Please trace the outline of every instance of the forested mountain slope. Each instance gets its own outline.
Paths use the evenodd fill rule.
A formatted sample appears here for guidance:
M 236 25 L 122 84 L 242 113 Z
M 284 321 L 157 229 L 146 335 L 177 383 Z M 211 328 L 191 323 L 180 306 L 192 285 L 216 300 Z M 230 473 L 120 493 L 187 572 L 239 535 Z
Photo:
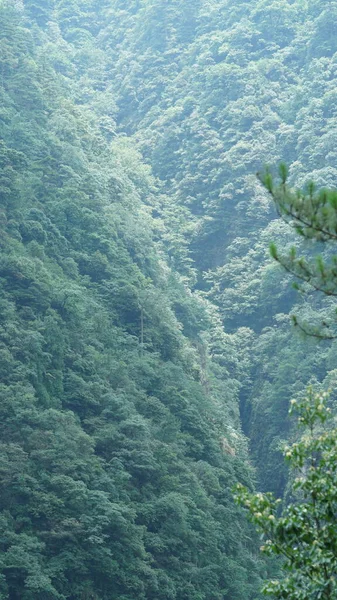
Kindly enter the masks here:
M 290 162 L 291 183 L 300 185 L 312 177 L 320 184 L 335 185 L 336 61 L 336 2 L 316 0 L 77 0 L 0 0 L 0 184 L 1 204 L 0 311 L 1 433 L 1 515 L 0 600 L 39 600 L 243 600 L 255 598 L 266 565 L 258 560 L 255 536 L 232 499 L 231 488 L 238 480 L 251 486 L 254 478 L 240 421 L 250 438 L 251 456 L 258 469 L 260 487 L 283 493 L 287 475 L 280 462 L 279 441 L 289 436 L 288 403 L 292 395 L 301 394 L 310 379 L 325 385 L 335 381 L 336 342 L 319 343 L 292 334 L 288 313 L 325 315 L 330 306 L 319 299 L 303 300 L 290 288 L 289 278 L 268 258 L 270 240 L 288 249 L 294 243 L 292 231 L 279 220 L 254 174 L 264 163 Z
M 119 19 L 131 25 L 133 13 L 120 15 L 112 3 L 0 2 L 0 160 L 1 164 L 0 351 L 1 394 L 0 511 L 1 517 L 0 598 L 4 600 L 142 600 L 244 600 L 257 597 L 260 576 L 265 567 L 258 558 L 256 541 L 240 510 L 233 503 L 231 488 L 238 480 L 251 486 L 252 474 L 238 416 L 239 375 L 245 373 L 245 354 L 239 342 L 246 330 L 236 335 L 224 334 L 217 310 L 205 299 L 198 298 L 186 284 L 193 276 L 185 244 L 180 246 L 189 268 L 180 274 L 167 254 L 171 242 L 178 253 L 182 232 L 169 228 L 170 204 L 130 138 L 117 132 L 117 98 L 111 69 L 115 59 L 108 47 L 119 34 Z M 186 218 L 177 212 L 172 203 L 172 220 Z
M 269 257 L 268 245 L 274 240 L 281 248 L 290 248 L 296 241 L 291 230 L 279 221 L 255 174 L 265 163 L 274 164 L 284 159 L 290 166 L 290 183 L 301 186 L 313 178 L 318 185 L 335 186 L 337 181 L 335 146 L 336 112 L 337 3 L 318 0 L 253 0 L 249 1 L 215 0 L 188 2 L 157 0 L 135 3 L 116 0 L 113 11 L 114 24 L 105 26 L 98 37 L 99 46 L 112 57 L 108 67 L 118 106 L 117 121 L 120 130 L 132 136 L 171 200 L 161 205 L 162 215 L 174 237 L 165 242 L 175 268 L 191 278 L 196 274 L 198 287 L 219 307 L 226 331 L 235 334 L 243 327 L 250 329 L 238 338 L 241 352 L 250 358 L 241 375 L 241 412 L 244 428 L 251 440 L 252 455 L 258 467 L 261 487 L 282 493 L 286 479 L 279 450 L 280 441 L 289 435 L 288 404 L 291 397 L 302 392 L 310 379 L 321 381 L 337 367 L 335 343 L 320 343 L 295 336 L 289 325 L 288 314 L 302 314 L 305 321 L 311 321 L 314 313 L 330 308 L 319 299 L 303 299 L 292 290 L 289 280 Z M 311 245 L 306 244 L 303 251 L 311 252 Z

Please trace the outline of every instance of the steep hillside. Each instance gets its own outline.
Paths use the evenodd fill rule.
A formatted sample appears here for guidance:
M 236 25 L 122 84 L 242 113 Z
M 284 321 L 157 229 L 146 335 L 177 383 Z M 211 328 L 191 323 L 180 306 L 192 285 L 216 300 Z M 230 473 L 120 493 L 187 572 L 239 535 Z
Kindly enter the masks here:
M 243 354 L 251 359 L 245 366 L 245 376 L 241 377 L 241 413 L 245 431 L 249 436 L 262 487 L 282 493 L 286 477 L 280 461 L 279 442 L 290 434 L 287 413 L 290 397 L 302 392 L 310 379 L 322 381 L 328 372 L 336 369 L 335 343 L 323 344 L 294 336 L 287 317 L 291 313 L 300 314 L 305 321 L 313 320 L 313 312 L 329 310 L 329 303 L 298 297 L 289 284 L 289 279 L 270 258 L 268 248 L 272 240 L 283 249 L 297 243 L 291 230 L 275 218 L 274 209 L 255 176 L 265 163 L 276 164 L 283 159 L 290 165 L 290 182 L 299 186 L 313 178 L 319 185 L 336 186 L 337 176 L 334 145 L 336 121 L 336 1 L 326 3 L 319 0 L 251 0 L 203 0 L 196 2 L 150 0 L 137 3 L 115 1 L 111 13 L 114 20 L 104 27 L 98 38 L 100 47 L 112 57 L 108 68 L 118 107 L 117 120 L 119 130 L 131 135 L 153 170 L 170 200 L 161 206 L 161 214 L 170 231 L 175 230 L 175 239 L 166 244 L 172 262 L 181 273 L 191 278 L 196 274 L 198 288 L 219 307 L 225 330 L 235 335 L 243 326 L 251 331 L 236 338 Z M 304 250 L 311 253 L 311 246 L 306 244 Z
M 0 600 L 254 600 L 267 567 L 258 557 L 258 543 L 240 510 L 234 506 L 231 489 L 238 480 L 252 487 L 254 478 L 250 457 L 258 468 L 259 486 L 283 494 L 288 478 L 279 453 L 280 442 L 291 435 L 287 414 L 290 397 L 301 395 L 310 379 L 318 387 L 336 382 L 336 341 L 323 342 L 294 335 L 288 320 L 293 312 L 308 322 L 329 315 L 333 302 L 298 295 L 290 286 L 290 278 L 268 257 L 271 240 L 284 250 L 294 245 L 311 254 L 313 244 L 295 241 L 291 229 L 279 220 L 255 173 L 265 164 L 286 160 L 290 165 L 290 182 L 300 186 L 313 177 L 319 185 L 336 185 L 335 135 L 336 111 L 337 2 L 317 0 L 70 0 L 0 0 L 0 245 L 0 342 L 1 404 L 0 505 L 1 517 Z M 250 456 L 241 426 L 250 439 Z
M 245 370 L 237 337 L 224 333 L 217 310 L 187 287 L 194 274 L 181 231 L 169 228 L 170 205 L 132 139 L 118 132 L 116 117 L 120 113 L 111 69 L 115 59 L 108 47 L 124 37 L 118 24 L 133 26 L 139 5 L 135 1 L 127 14 L 111 3 L 19 2 L 0 1 L 0 161 L 1 165 L 0 350 L 1 396 L 0 515 L 1 523 L 0 598 L 4 600 L 142 600 L 243 600 L 256 597 L 263 566 L 257 555 L 257 543 L 240 510 L 234 505 L 231 490 L 237 480 L 252 485 L 252 473 L 238 415 L 238 376 Z M 187 265 L 184 273 L 179 273 L 168 253 L 171 245 Z M 193 19 L 186 13 L 180 29 L 193 39 Z M 172 222 L 185 220 L 184 213 L 173 209 Z

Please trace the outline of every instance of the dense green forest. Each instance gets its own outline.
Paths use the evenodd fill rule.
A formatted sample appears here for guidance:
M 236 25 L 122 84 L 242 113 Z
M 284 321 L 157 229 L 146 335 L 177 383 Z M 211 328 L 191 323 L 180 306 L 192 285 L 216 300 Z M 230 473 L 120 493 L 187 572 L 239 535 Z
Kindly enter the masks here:
M 290 278 L 268 254 L 270 241 L 286 250 L 294 245 L 310 256 L 314 242 L 296 239 L 292 230 L 280 218 L 254 173 L 265 163 L 289 162 L 291 185 L 303 186 L 312 178 L 320 185 L 336 185 L 337 1 L 309 0 L 0 0 L 0 359 L 1 385 L 0 522 L 0 600 L 255 600 L 270 566 L 260 556 L 258 539 L 231 495 L 236 482 L 283 495 L 287 490 L 287 474 L 279 444 L 292 435 L 287 408 L 292 397 L 300 397 L 309 382 L 318 389 L 333 385 L 337 375 L 336 342 L 297 335 L 288 316 L 295 313 L 302 324 L 332 319 L 333 301 L 293 290 Z M 329 243 L 321 252 L 330 255 Z

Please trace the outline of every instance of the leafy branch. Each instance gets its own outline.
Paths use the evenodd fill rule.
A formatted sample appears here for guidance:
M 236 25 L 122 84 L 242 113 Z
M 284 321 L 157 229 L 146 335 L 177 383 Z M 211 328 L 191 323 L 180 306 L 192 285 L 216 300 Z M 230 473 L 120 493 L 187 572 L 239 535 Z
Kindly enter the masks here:
M 322 189 L 317 191 L 314 183 L 309 183 L 305 190 L 293 190 L 287 185 L 288 171 L 286 165 L 282 163 L 279 168 L 279 178 L 276 183 L 268 166 L 262 173 L 258 173 L 257 176 L 272 198 L 277 211 L 281 218 L 294 227 L 297 233 L 306 239 L 321 242 L 333 242 L 337 240 L 337 190 Z M 321 292 L 328 297 L 337 297 L 337 256 L 333 254 L 328 265 L 320 254 L 311 260 L 297 254 L 297 249 L 293 246 L 288 254 L 281 254 L 273 242 L 270 246 L 271 256 L 289 273 L 296 277 L 302 283 L 295 283 L 294 287 L 298 290 L 305 293 L 310 289 Z M 336 334 L 328 331 L 331 325 L 323 321 L 320 328 L 310 327 L 300 322 L 295 315 L 292 322 L 308 335 L 322 339 L 335 339 Z
M 297 600 L 322 599 L 331 600 L 337 596 L 337 530 L 336 525 L 337 503 L 337 428 L 333 426 L 329 429 L 323 426 L 331 419 L 330 409 L 326 406 L 327 392 L 316 393 L 309 387 L 305 398 L 300 401 L 292 400 L 290 413 L 298 412 L 298 428 L 305 431 L 298 441 L 284 448 L 283 453 L 294 475 L 292 492 L 297 501 L 286 507 L 278 517 L 280 500 L 276 500 L 272 494 L 252 494 L 243 485 L 238 485 L 235 492 L 236 501 L 249 511 L 251 520 L 263 534 L 264 540 L 261 551 L 268 555 L 283 555 L 285 578 L 269 580 L 263 588 L 264 593 L 280 599 Z

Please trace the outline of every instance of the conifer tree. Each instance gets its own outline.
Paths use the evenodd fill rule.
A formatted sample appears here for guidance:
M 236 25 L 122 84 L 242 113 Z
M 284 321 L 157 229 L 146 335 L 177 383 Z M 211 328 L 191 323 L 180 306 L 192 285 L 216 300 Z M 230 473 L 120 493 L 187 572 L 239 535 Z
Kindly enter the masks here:
M 303 239 L 316 241 L 322 248 L 322 243 L 326 243 L 325 257 L 321 254 L 312 254 L 311 249 L 303 256 L 298 256 L 297 249 L 294 245 L 288 254 L 281 254 L 274 243 L 269 246 L 272 257 L 282 265 L 284 269 L 296 277 L 295 288 L 302 292 L 312 291 L 313 290 L 322 292 L 326 297 L 337 297 L 337 255 L 330 251 L 331 244 L 337 240 L 337 190 L 331 189 L 317 189 L 314 182 L 309 182 L 304 190 L 293 190 L 287 185 L 288 171 L 285 164 L 281 164 L 279 168 L 279 181 L 275 183 L 273 176 L 268 168 L 258 176 L 272 198 L 279 214 L 285 221 L 291 224 Z M 294 323 L 307 334 L 328 339 L 335 338 L 335 322 L 336 310 L 333 315 L 323 319 L 319 326 L 302 322 L 295 315 L 291 316 Z

